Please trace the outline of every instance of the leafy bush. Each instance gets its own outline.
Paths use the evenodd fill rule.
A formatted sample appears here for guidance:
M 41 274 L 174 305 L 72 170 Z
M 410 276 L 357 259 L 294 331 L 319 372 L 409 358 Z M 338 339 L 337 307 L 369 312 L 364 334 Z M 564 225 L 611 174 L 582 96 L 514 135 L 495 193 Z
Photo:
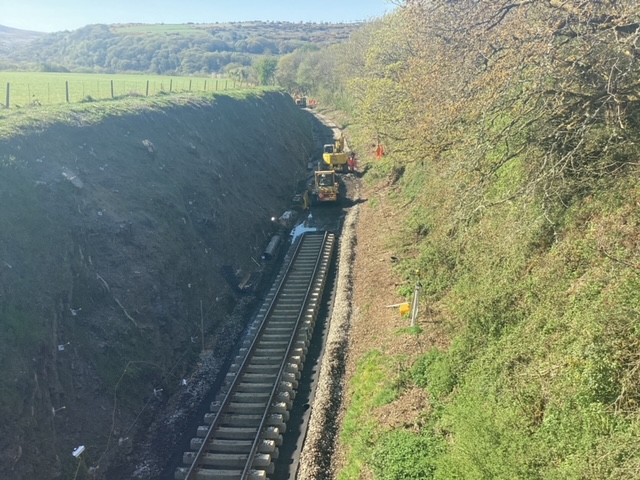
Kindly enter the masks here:
M 426 388 L 434 400 L 440 400 L 447 395 L 452 392 L 457 383 L 457 378 L 451 366 L 451 360 L 448 354 L 436 348 L 432 348 L 429 352 L 416 360 L 410 372 L 410 376 L 414 383 L 422 388 Z

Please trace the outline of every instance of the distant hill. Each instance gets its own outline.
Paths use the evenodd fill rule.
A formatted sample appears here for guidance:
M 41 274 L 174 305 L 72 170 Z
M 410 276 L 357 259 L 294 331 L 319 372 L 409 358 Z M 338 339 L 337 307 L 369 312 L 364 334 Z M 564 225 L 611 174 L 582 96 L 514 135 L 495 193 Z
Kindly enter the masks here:
M 345 41 L 361 24 L 298 23 L 286 22 L 262 22 L 257 21 L 207 24 L 139 24 L 89 25 L 76 30 L 42 34 L 35 32 L 23 32 L 21 46 L 0 52 L 0 69 L 3 62 L 11 67 L 58 71 L 100 72 L 105 73 L 136 72 L 161 74 L 206 75 L 240 70 L 251 65 L 256 56 L 267 55 L 281 56 L 301 48 L 317 48 Z M 16 34 L 9 32 L 11 41 L 16 42 Z
M 0 54 L 6 53 L 17 47 L 21 47 L 24 45 L 45 35 L 47 33 L 25 30 L 23 30 L 0 25 Z

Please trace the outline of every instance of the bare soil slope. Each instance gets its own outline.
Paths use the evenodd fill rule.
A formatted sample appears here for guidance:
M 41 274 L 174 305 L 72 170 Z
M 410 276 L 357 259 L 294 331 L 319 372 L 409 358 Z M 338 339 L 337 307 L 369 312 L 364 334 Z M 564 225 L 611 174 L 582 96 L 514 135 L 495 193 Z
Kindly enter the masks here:
M 46 128 L 33 128 L 0 142 L 0 358 L 4 370 L 0 380 L 0 478 L 25 479 L 72 478 L 104 478 L 109 468 L 131 457 L 151 419 L 173 393 L 198 399 L 202 394 L 190 369 L 201 356 L 203 328 L 207 348 L 222 359 L 243 327 L 232 313 L 237 306 L 251 303 L 251 297 L 234 292 L 231 285 L 247 273 L 259 271 L 260 255 L 274 227 L 270 219 L 288 207 L 314 147 L 308 119 L 285 94 L 267 93 L 242 101 L 220 95 L 214 99 L 178 98 L 170 109 L 141 108 L 137 114 L 106 116 L 99 124 L 85 122 L 81 115 Z M 87 448 L 78 461 L 71 452 L 81 444 Z

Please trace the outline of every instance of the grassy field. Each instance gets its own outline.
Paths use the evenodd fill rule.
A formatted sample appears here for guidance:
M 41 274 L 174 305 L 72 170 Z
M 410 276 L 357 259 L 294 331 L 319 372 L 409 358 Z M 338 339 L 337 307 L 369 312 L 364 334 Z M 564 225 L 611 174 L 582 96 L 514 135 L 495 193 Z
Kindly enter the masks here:
M 151 96 L 171 92 L 206 91 L 211 92 L 227 90 L 241 86 L 232 79 L 218 78 L 158 76 L 152 75 L 117 75 L 29 72 L 0 72 L 0 85 L 2 89 L 0 105 L 10 108 L 23 107 L 32 104 L 50 105 L 66 103 L 68 86 L 68 103 L 135 95 Z M 8 85 L 10 95 L 7 103 L 7 93 Z

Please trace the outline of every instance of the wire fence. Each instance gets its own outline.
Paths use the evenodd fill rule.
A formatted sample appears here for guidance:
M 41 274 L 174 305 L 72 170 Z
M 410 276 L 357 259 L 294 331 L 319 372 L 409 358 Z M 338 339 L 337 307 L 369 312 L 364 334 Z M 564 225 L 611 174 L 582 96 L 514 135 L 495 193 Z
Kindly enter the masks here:
M 186 79 L 180 78 L 155 80 L 106 80 L 102 79 L 94 80 L 67 80 L 62 78 L 57 80 L 30 83 L 20 82 L 6 82 L 5 108 L 18 108 L 30 105 L 50 105 L 68 103 L 76 103 L 133 96 L 152 96 L 170 93 L 197 92 L 212 92 L 251 87 L 255 85 L 245 82 L 230 79 L 216 79 L 208 78 Z

